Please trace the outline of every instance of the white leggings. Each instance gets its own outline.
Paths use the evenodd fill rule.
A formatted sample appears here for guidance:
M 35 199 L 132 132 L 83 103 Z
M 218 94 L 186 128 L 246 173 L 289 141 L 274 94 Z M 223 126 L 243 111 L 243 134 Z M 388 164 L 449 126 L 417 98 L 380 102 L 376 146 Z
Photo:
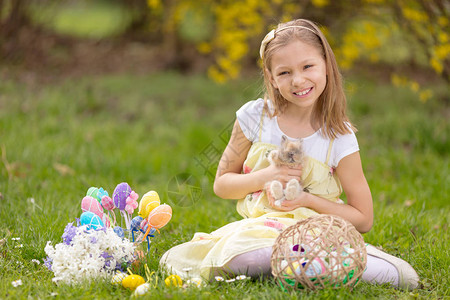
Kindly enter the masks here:
M 216 275 L 223 273 L 230 274 L 239 275 L 243 274 L 255 278 L 263 276 L 271 276 L 271 263 L 272 247 L 266 247 L 241 254 L 236 256 L 221 269 L 215 271 Z M 362 280 L 368 282 L 381 284 L 386 283 L 390 283 L 395 286 L 397 286 L 399 282 L 399 274 L 395 266 L 385 260 L 379 258 L 371 255 L 367 255 L 367 267 L 362 276 Z

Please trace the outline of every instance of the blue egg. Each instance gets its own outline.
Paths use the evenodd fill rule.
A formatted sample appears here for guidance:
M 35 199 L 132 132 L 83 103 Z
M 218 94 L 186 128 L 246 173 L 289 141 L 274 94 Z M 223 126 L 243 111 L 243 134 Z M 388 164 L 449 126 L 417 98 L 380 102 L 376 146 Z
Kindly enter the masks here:
M 83 212 L 80 217 L 80 224 L 83 225 L 87 225 L 87 229 L 99 229 L 105 226 L 104 225 L 104 224 L 100 217 L 93 213 L 88 211 L 84 212 Z
M 141 222 L 143 221 L 143 218 L 141 216 L 137 216 L 135 217 L 131 220 L 130 229 L 133 230 L 139 230 Z
M 124 238 L 124 230 L 119 226 L 117 226 L 113 228 L 114 232 L 121 238 Z
M 104 196 L 109 196 L 108 192 L 102 188 L 100 187 L 98 190 L 97 194 L 97 198 L 100 202 L 101 200 Z

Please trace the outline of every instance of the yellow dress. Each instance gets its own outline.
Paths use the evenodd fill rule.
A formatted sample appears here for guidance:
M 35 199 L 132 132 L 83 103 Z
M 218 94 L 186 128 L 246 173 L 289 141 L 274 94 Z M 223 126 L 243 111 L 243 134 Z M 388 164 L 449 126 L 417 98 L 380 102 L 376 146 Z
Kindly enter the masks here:
M 160 265 L 172 274 L 176 274 L 183 278 L 192 277 L 201 277 L 207 280 L 212 276 L 212 268 L 221 268 L 237 255 L 254 250 L 272 246 L 279 233 L 285 228 L 301 220 L 317 214 L 314 210 L 302 207 L 288 212 L 280 211 L 269 206 L 265 191 L 258 191 L 248 195 L 237 202 L 237 211 L 244 219 L 230 223 L 210 233 L 197 232 L 191 241 L 176 246 L 168 250 L 161 258 Z M 313 158 L 307 157 L 302 173 L 302 182 L 306 190 L 310 193 L 337 203 L 342 190 L 342 188 L 336 175 L 328 165 L 333 140 L 330 140 L 326 163 L 321 162 Z M 251 147 L 243 166 L 243 173 L 256 171 L 269 165 L 267 158 L 269 152 L 278 146 L 261 142 L 255 142 Z

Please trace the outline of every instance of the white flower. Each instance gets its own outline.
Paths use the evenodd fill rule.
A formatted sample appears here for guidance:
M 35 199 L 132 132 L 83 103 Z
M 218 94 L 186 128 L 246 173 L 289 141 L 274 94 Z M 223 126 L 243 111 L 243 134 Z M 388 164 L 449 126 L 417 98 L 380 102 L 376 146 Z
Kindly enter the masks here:
M 16 238 L 11 238 L 12 241 L 18 241 L 22 238 L 18 237 L 14 237 Z
M 86 226 L 77 227 L 76 233 L 69 244 L 60 243 L 53 246 L 49 241 L 44 249 L 51 261 L 51 269 L 55 274 L 54 282 L 62 281 L 66 283 L 78 283 L 85 279 L 101 277 L 105 277 L 109 275 L 115 270 L 117 265 L 123 262 L 129 262 L 134 259 L 134 255 L 135 246 L 126 239 L 122 239 L 110 228 L 103 230 L 86 230 Z
M 17 287 L 23 284 L 21 279 L 19 279 L 10 283 L 13 285 L 13 287 Z
M 245 275 L 240 275 L 236 277 L 236 280 L 243 280 L 248 278 L 250 278 Z
M 38 265 L 40 264 L 40 261 L 36 259 L 33 259 L 30 261 Z
M 15 248 L 23 248 L 23 244 L 18 244 L 20 245 L 16 245 Z
M 224 278 L 220 276 L 215 276 L 215 280 L 219 282 L 223 282 L 224 280 Z

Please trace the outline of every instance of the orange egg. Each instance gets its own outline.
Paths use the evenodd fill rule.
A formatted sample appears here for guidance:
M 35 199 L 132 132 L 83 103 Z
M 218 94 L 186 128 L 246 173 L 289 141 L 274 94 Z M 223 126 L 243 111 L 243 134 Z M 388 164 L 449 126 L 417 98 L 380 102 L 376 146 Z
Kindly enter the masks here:
M 170 220 L 172 216 L 172 209 L 169 205 L 165 204 L 162 204 L 151 211 L 147 218 L 148 223 L 151 227 L 159 229 L 166 225 Z
M 160 199 L 158 193 L 155 191 L 150 191 L 145 194 L 142 197 L 139 204 L 139 210 L 138 214 L 143 218 L 147 218 L 149 214 L 152 210 L 160 205 Z
M 135 290 L 136 288 L 142 284 L 146 283 L 145 282 L 144 278 L 138 275 L 136 275 L 132 274 L 134 275 L 129 275 L 125 277 L 122 281 L 122 286 L 131 290 Z

